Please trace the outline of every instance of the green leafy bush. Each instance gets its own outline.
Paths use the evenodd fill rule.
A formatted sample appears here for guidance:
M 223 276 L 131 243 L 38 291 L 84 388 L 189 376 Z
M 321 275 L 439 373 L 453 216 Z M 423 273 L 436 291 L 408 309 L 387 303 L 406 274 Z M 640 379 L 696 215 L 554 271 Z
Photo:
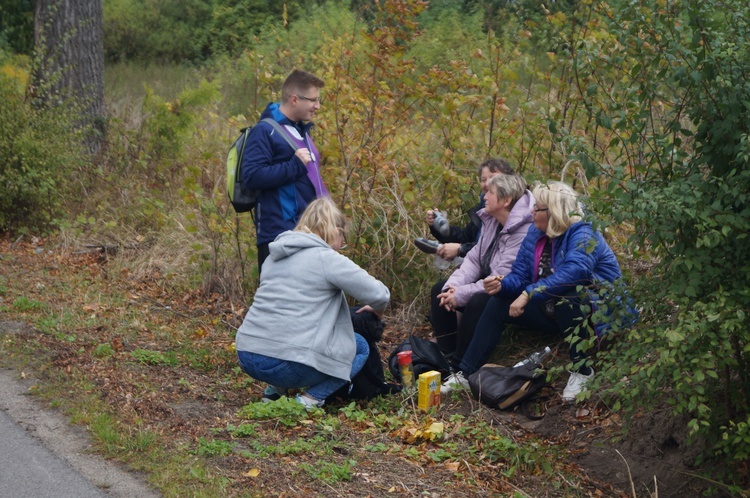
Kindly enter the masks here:
M 617 407 L 633 413 L 667 403 L 675 413 L 687 416 L 691 437 L 705 448 L 703 458 L 718 456 L 723 463 L 720 471 L 729 484 L 748 484 L 738 477 L 750 451 L 746 422 L 750 413 L 750 298 L 747 247 L 750 234 L 750 104 L 750 86 L 745 75 L 750 71 L 750 53 L 746 48 L 750 33 L 750 7 L 746 2 L 729 0 L 719 10 L 714 2 L 679 1 L 666 7 L 660 2 L 614 2 L 599 9 L 608 33 L 578 40 L 575 62 L 580 96 L 605 139 L 606 156 L 589 147 L 586 154 L 614 165 L 597 170 L 615 180 L 599 193 L 610 198 L 601 204 L 616 220 L 635 227 L 630 243 L 633 250 L 656 257 L 654 266 L 635 291 L 643 310 L 643 324 L 626 333 L 602 359 Z
M 76 173 L 80 170 L 85 156 L 80 143 L 79 131 L 72 125 L 75 121 L 72 106 L 64 103 L 53 110 L 47 107 L 33 108 L 19 91 L 17 80 L 0 71 L 0 231 L 9 230 L 23 232 L 31 230 L 43 230 L 65 215 L 61 210 L 62 201 L 72 190 Z

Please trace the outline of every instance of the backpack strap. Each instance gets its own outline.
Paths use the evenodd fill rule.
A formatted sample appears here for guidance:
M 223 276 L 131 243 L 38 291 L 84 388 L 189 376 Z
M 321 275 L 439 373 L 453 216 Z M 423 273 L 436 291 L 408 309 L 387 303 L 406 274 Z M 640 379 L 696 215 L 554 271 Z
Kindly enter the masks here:
M 271 118 L 265 118 L 261 121 L 267 123 L 273 127 L 277 131 L 278 131 L 292 148 L 295 152 L 299 148 L 297 144 L 293 141 L 288 132 L 284 129 L 280 123 Z

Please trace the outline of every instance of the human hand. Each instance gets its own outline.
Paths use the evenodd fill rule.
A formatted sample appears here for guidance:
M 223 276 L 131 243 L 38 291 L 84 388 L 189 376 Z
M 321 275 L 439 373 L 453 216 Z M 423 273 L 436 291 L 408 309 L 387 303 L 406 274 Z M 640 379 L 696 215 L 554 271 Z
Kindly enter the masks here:
M 435 211 L 437 210 L 428 210 L 426 213 L 425 222 L 430 226 L 432 226 L 434 222 L 435 218 Z
M 295 151 L 295 156 L 299 158 L 303 163 L 305 165 L 312 161 L 312 155 L 308 148 L 300 148 Z
M 357 310 L 355 313 L 358 314 L 364 312 L 371 312 L 376 315 L 378 319 L 382 319 L 382 312 L 375 311 L 371 306 L 367 305 L 365 305 Z
M 456 287 L 450 285 L 447 290 L 437 296 L 440 300 L 438 305 L 444 307 L 448 311 L 454 311 L 457 306 L 455 298 Z
M 450 261 L 457 257 L 459 253 L 461 245 L 457 243 L 447 243 L 440 246 L 437 251 L 437 255 L 448 261 Z
M 521 316 L 524 312 L 525 307 L 529 301 L 529 296 L 525 291 L 517 298 L 513 302 L 510 307 L 509 312 L 510 317 L 515 318 Z
M 500 290 L 502 285 L 501 284 L 503 277 L 502 275 L 492 275 L 487 277 L 483 281 L 484 289 L 487 294 L 492 295 L 497 294 Z

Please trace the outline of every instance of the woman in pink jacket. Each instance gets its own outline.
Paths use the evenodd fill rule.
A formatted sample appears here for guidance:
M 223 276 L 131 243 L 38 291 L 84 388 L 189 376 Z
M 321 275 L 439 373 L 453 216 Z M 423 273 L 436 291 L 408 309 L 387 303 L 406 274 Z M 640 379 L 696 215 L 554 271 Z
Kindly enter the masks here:
M 431 299 L 430 318 L 438 344 L 452 366 L 458 365 L 472 337 L 477 322 L 490 296 L 485 290 L 484 280 L 490 277 L 502 277 L 510 273 L 513 262 L 532 222 L 531 208 L 534 203 L 533 195 L 527 190 L 525 180 L 517 174 L 501 174 L 490 179 L 485 199 L 485 208 L 477 213 L 483 223 L 479 241 L 467 255 L 462 265 L 450 277 L 443 286 L 442 291 Z M 457 312 L 461 312 L 460 321 Z

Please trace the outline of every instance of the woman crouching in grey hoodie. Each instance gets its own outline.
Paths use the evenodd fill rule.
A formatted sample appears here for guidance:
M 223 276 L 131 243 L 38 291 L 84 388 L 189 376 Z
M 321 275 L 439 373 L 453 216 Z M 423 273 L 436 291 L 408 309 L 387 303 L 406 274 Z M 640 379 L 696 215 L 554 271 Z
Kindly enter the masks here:
M 373 311 L 379 316 L 388 304 L 391 294 L 386 286 L 339 252 L 345 245 L 346 218 L 329 198 L 319 198 L 309 204 L 294 230 L 283 232 L 269 245 L 270 255 L 264 264 L 259 287 L 249 310 L 236 335 L 236 347 L 240 364 L 247 375 L 269 384 L 263 395 L 262 401 L 270 401 L 285 395 L 288 388 L 306 388 L 306 393 L 296 395 L 296 400 L 307 407 L 321 407 L 327 397 L 345 384 L 361 370 L 369 354 L 369 348 L 365 339 L 354 331 L 345 293 L 366 305 L 360 311 Z

